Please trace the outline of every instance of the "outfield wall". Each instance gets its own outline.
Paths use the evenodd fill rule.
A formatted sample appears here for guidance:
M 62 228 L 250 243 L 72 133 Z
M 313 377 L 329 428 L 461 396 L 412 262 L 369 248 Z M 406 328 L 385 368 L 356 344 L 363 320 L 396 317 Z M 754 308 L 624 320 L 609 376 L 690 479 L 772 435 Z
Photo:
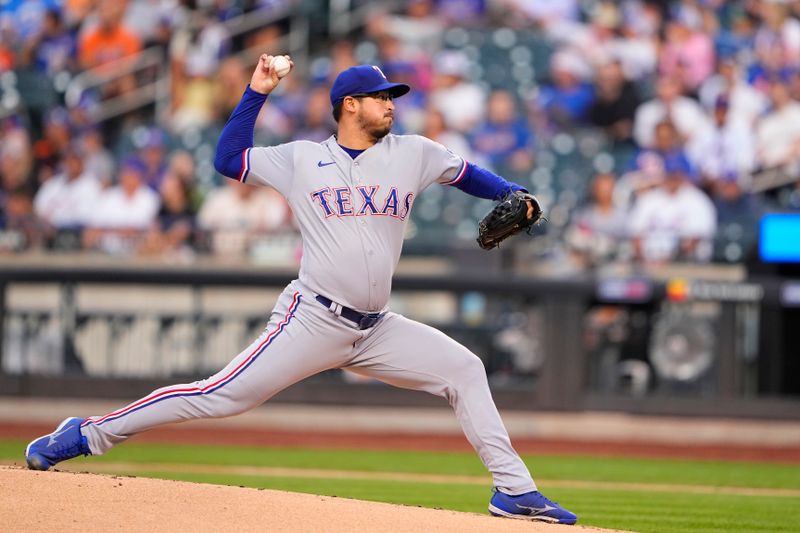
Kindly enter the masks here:
M 745 279 L 737 273 L 676 272 L 658 277 L 628 273 L 577 279 L 425 271 L 399 273 L 395 278 L 391 309 L 440 328 L 482 356 L 498 405 L 508 409 L 591 410 L 654 414 L 799 418 L 800 400 L 797 379 L 790 371 L 797 358 L 790 326 L 800 307 L 795 281 L 777 278 Z M 0 267 L 2 329 L 0 391 L 6 395 L 128 398 L 145 394 L 157 386 L 200 378 L 216 371 L 262 330 L 278 293 L 295 273 L 218 266 L 174 267 L 112 264 L 32 266 L 19 263 Z M 438 399 L 361 380 L 338 369 L 316 376 L 281 393 L 275 401 L 298 403 L 435 406 Z

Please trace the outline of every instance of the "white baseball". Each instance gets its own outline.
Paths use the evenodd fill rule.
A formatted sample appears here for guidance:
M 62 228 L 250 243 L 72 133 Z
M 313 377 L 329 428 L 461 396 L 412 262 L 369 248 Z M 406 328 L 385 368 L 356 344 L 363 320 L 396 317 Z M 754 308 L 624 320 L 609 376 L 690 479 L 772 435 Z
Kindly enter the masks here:
M 288 74 L 291 68 L 289 60 L 284 56 L 276 56 L 272 59 L 270 67 L 276 73 L 279 78 L 282 78 Z

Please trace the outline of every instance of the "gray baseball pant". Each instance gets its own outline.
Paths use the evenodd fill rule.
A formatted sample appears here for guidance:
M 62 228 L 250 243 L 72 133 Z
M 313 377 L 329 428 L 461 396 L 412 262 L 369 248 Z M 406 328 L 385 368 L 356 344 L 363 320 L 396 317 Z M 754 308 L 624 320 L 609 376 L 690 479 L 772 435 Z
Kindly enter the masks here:
M 168 386 L 107 415 L 90 417 L 82 424 L 81 431 L 86 436 L 93 455 L 99 455 L 131 436 L 162 425 L 200 418 L 216 418 L 232 416 L 256 407 L 290 385 L 327 369 L 342 368 L 403 388 L 423 391 L 446 398 L 454 409 L 464 433 L 493 477 L 494 485 L 507 494 L 515 495 L 535 490 L 536 486 L 526 466 L 514 449 L 491 396 L 483 365 L 480 359 L 466 348 L 436 329 L 391 312 L 369 330 L 357 330 L 349 320 L 336 316 L 316 301 L 313 293 L 298 281 L 294 281 L 282 293 L 262 334 L 221 371 L 207 379 L 188 384 Z

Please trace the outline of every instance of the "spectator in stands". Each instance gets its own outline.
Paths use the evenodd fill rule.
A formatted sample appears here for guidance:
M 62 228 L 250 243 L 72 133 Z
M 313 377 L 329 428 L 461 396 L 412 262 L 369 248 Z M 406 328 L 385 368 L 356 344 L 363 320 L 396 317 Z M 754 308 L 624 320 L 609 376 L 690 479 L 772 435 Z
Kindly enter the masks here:
M 335 130 L 335 125 L 330 112 L 329 91 L 326 87 L 318 86 L 309 93 L 305 111 L 301 122 L 296 129 L 294 138 L 298 140 L 309 140 L 315 142 L 321 142 L 331 136 Z
M 147 232 L 138 249 L 139 253 L 147 255 L 183 254 L 190 258 L 195 234 L 195 211 L 192 205 L 190 184 L 181 177 L 175 174 L 168 174 L 161 183 L 159 192 L 161 205 L 155 221 Z
M 98 23 L 96 27 L 86 32 L 79 43 L 78 50 L 80 66 L 85 69 L 102 67 L 112 62 L 141 51 L 141 42 L 139 36 L 121 23 L 128 3 L 123 1 L 115 2 L 104 1 L 97 4 Z
M 340 72 L 358 64 L 355 53 L 355 45 L 352 40 L 344 39 L 338 39 L 330 46 L 330 64 L 326 74 L 325 84 L 330 86 L 333 82 L 338 72 Z M 291 76 L 281 82 L 284 83 L 292 78 Z
M 151 226 L 156 219 L 160 204 L 159 195 L 144 183 L 146 169 L 141 161 L 135 158 L 130 158 L 123 165 L 120 171 L 118 185 L 108 188 L 101 193 L 83 236 L 83 244 L 86 249 L 96 249 L 115 254 L 129 254 L 134 253 L 142 236 Z
M 123 25 L 138 36 L 145 47 L 156 45 L 162 46 L 168 45 L 171 34 L 173 22 L 184 25 L 189 23 L 186 2 L 178 2 L 159 0 L 135 0 L 128 2 L 123 21 Z
M 726 95 L 720 95 L 715 105 L 712 125 L 699 135 L 688 154 L 695 167 L 699 169 L 702 187 L 713 193 L 718 182 L 724 177 L 729 180 L 745 179 L 755 166 L 755 138 L 750 125 L 730 115 L 730 103 Z
M 174 59 L 172 69 L 175 74 L 172 81 L 172 115 L 170 121 L 170 130 L 176 133 L 180 133 L 190 130 L 200 130 L 207 127 L 216 117 L 215 98 L 218 94 L 218 83 L 224 82 L 224 78 L 217 82 L 212 78 L 209 65 L 188 64 L 184 62 L 184 58 Z
M 757 60 L 749 66 L 747 73 L 747 82 L 766 96 L 769 96 L 771 80 L 778 78 L 788 79 L 792 71 L 785 50 L 776 44 L 765 48 L 758 53 Z
M 227 83 L 233 72 L 226 72 L 226 80 L 219 82 L 215 80 L 216 73 L 231 45 L 229 33 L 214 15 L 212 5 L 196 12 L 199 26 L 187 25 L 176 32 L 171 45 L 173 81 L 173 115 L 170 128 L 179 133 L 188 129 L 200 129 L 206 127 L 215 117 L 215 110 L 214 102 L 218 83 Z
M 792 99 L 800 102 L 800 69 L 793 71 L 790 77 L 789 82 L 789 91 Z
M 531 170 L 533 163 L 534 143 L 535 139 L 527 120 L 519 113 L 517 103 L 513 95 L 508 90 L 498 89 L 491 92 L 489 96 L 487 118 L 470 136 L 470 142 L 474 151 L 484 157 L 489 163 L 491 168 L 500 175 L 514 175 L 518 176 Z
M 62 8 L 63 17 L 68 27 L 74 29 L 81 27 L 86 20 L 96 8 L 96 3 L 92 0 L 67 0 L 65 1 L 60 1 Z
M 182 68 L 176 69 L 176 74 L 180 75 L 184 74 L 190 77 L 205 78 L 213 77 L 220 65 L 221 60 L 227 55 L 231 47 L 231 39 L 228 31 L 218 18 L 219 13 L 216 13 L 213 5 L 195 10 L 196 20 L 192 21 L 196 24 L 187 24 L 178 31 L 173 39 L 172 48 L 173 58 Z
M 98 22 L 97 27 L 87 31 L 79 41 L 78 46 L 78 54 L 79 66 L 83 69 L 99 69 L 106 73 L 114 69 L 112 63 L 139 52 L 142 46 L 139 37 L 121 23 L 127 6 L 127 2 L 105 1 L 97 4 Z M 125 74 L 108 81 L 101 86 L 100 91 L 102 96 L 108 98 L 129 93 L 136 87 L 136 80 L 133 74 Z
M 767 49 L 777 47 L 781 49 L 785 57 L 790 59 L 793 64 L 797 64 L 800 59 L 800 21 L 791 17 L 787 3 L 778 1 L 763 1 L 755 2 L 754 8 L 762 21 L 756 33 L 754 43 L 757 53 L 760 54 Z
M 638 90 L 633 83 L 625 79 L 621 63 L 617 61 L 609 61 L 598 68 L 595 80 L 596 97 L 591 107 L 589 115 L 592 124 L 602 128 L 611 141 L 617 144 L 626 144 L 632 142 L 633 121 L 636 109 L 641 102 Z
M 659 55 L 659 75 L 679 80 L 681 84 L 682 90 L 685 94 L 696 94 L 701 83 L 712 74 L 715 62 L 713 41 L 710 36 L 703 32 L 701 26 L 702 21 L 700 13 L 695 9 L 683 5 L 678 7 L 674 16 L 666 25 L 666 38 Z
M 60 172 L 43 183 L 34 198 L 34 208 L 47 240 L 57 249 L 80 248 L 80 233 L 98 207 L 98 199 L 101 193 L 100 181 L 84 169 L 84 154 L 76 145 L 72 145 L 64 157 Z
M 594 100 L 594 91 L 592 85 L 582 80 L 591 73 L 577 55 L 570 51 L 562 50 L 553 55 L 551 62 L 551 82 L 541 87 L 536 104 L 537 114 L 542 115 L 540 122 L 546 128 L 569 128 L 587 123 L 590 108 Z
M 32 167 L 33 157 L 27 132 L 17 126 L 5 124 L 2 131 L 3 141 L 0 145 L 0 228 L 5 230 L 0 248 L 18 250 L 37 243 L 38 234 L 33 213 L 33 201 L 34 181 L 32 177 Z
M 238 103 L 241 97 L 241 87 L 246 86 L 248 82 L 248 73 L 243 62 L 237 57 L 233 56 L 224 59 L 221 63 L 219 70 L 215 78 L 215 83 L 213 101 L 213 118 L 218 122 L 224 123 L 230 115 Z
M 96 177 L 99 182 L 104 186 L 110 185 L 114 175 L 116 163 L 111 153 L 105 146 L 103 131 L 98 127 L 92 127 L 85 130 L 79 138 L 80 148 L 84 158 L 84 165 L 86 172 Z
M 201 229 L 208 233 L 210 240 L 210 247 L 213 253 L 225 257 L 247 254 L 251 242 L 264 234 L 286 229 L 289 221 L 289 208 L 282 196 L 275 190 L 265 187 L 254 187 L 232 180 L 226 180 L 226 185 L 211 191 L 202 205 L 198 214 L 198 223 Z
M 25 43 L 36 35 L 41 29 L 47 11 L 60 8 L 64 0 L 40 0 L 36 1 L 22 0 L 5 0 L 0 3 L 0 28 L 7 28 L 8 32 L 3 37 L 15 45 Z
M 0 74 L 1 74 L 14 69 L 16 62 L 16 57 L 13 50 L 9 45 L 10 44 L 2 35 L 4 29 L 0 28 Z
M 749 16 L 741 5 L 732 4 L 722 7 L 727 24 L 721 24 L 714 36 L 717 56 L 722 57 L 744 58 L 752 52 L 756 28 L 754 18 Z
M 385 75 L 393 80 L 396 75 L 402 77 L 404 82 L 414 83 L 415 91 L 418 95 L 415 104 L 420 105 L 420 98 L 424 99 L 431 90 L 434 76 L 430 52 L 426 53 L 413 46 L 409 46 L 400 38 L 387 29 L 383 34 L 376 36 L 376 42 L 378 46 L 378 56 L 379 64 Z M 440 48 L 436 47 L 430 50 L 437 50 Z
M 623 19 L 620 31 L 621 37 L 612 49 L 614 54 L 621 62 L 626 78 L 633 81 L 649 80 L 657 70 L 659 43 L 659 29 L 662 23 L 663 16 L 657 5 L 646 2 L 631 2 L 621 6 Z
M 310 87 L 299 77 L 288 76 L 281 83 L 280 88 L 270 95 L 272 106 L 264 106 L 261 110 L 257 119 L 255 133 L 257 142 L 272 143 L 278 143 L 290 138 L 294 130 L 304 119 Z
M 202 201 L 202 194 L 198 189 L 196 179 L 196 167 L 194 158 L 191 153 L 185 150 L 175 150 L 170 155 L 166 177 L 178 178 L 182 183 L 181 187 L 187 193 L 192 212 L 196 213 Z
M 741 68 L 736 62 L 734 57 L 722 57 L 718 60 L 716 73 L 703 82 L 699 91 L 699 97 L 701 102 L 706 109 L 713 112 L 720 97 L 724 97 L 728 102 L 728 118 L 752 127 L 755 122 L 766 109 L 768 105 L 768 100 L 766 96 L 745 82 Z
M 647 263 L 657 263 L 675 261 L 710 261 L 712 252 L 712 242 L 716 229 L 716 212 L 713 204 L 705 194 L 687 180 L 690 170 L 683 159 L 670 157 L 665 160 L 665 177 L 661 185 L 652 190 L 645 192 L 636 200 L 628 221 L 628 225 L 633 242 L 634 252 L 636 258 Z
M 154 126 L 147 130 L 137 154 L 144 166 L 144 183 L 156 192 L 160 190 L 162 180 L 163 180 L 167 170 L 167 162 L 166 158 L 168 141 L 165 132 L 159 128 Z
M 44 171 L 49 177 L 60 162 L 70 143 L 73 134 L 68 111 L 64 108 L 58 107 L 51 110 L 44 119 L 44 130 L 42 136 L 34 143 L 34 153 L 36 160 L 36 165 L 41 175 Z
M 795 183 L 794 187 L 789 194 L 786 200 L 785 205 L 786 208 L 796 211 L 800 211 L 800 178 Z
M 756 152 L 757 162 L 760 167 L 766 169 L 780 167 L 796 161 L 800 154 L 800 104 L 791 98 L 787 84 L 782 79 L 778 78 L 770 81 L 769 90 L 771 108 L 756 125 Z
M 435 59 L 434 64 L 435 79 L 434 87 L 430 96 L 430 102 L 432 107 L 443 113 L 447 126 L 463 133 L 468 132 L 478 124 L 485 116 L 485 95 L 480 86 L 466 80 L 466 76 L 469 69 L 469 59 L 461 51 L 449 50 L 440 53 Z
M 730 223 L 746 224 L 751 228 L 756 228 L 760 208 L 756 199 L 748 190 L 749 182 L 740 175 L 734 172 L 730 172 L 717 179 L 714 184 L 713 200 L 717 214 L 718 223 L 721 227 Z M 755 230 L 747 232 L 751 233 Z
M 33 152 L 28 133 L 17 120 L 9 119 L 1 122 L 0 135 L 3 141 L 0 145 L 0 186 L 6 191 L 32 186 L 34 182 L 32 178 L 33 166 Z
M 616 182 L 615 175 L 608 173 L 599 173 L 593 178 L 591 186 L 591 196 L 589 204 L 579 209 L 573 214 L 571 223 L 566 233 L 566 243 L 575 260 L 583 267 L 596 266 L 614 259 L 617 255 L 619 247 L 626 237 L 628 219 L 626 211 L 614 203 L 613 195 Z
M 430 77 L 430 65 L 407 62 L 398 62 L 380 66 L 388 79 L 396 80 L 395 83 L 405 83 L 416 88 L 401 99 L 398 99 L 395 105 L 395 128 L 398 133 L 412 134 L 421 132 L 427 119 L 428 94 L 424 88 L 430 86 L 430 79 L 424 84 L 418 80 Z
M 669 120 L 664 120 L 655 126 L 655 140 L 652 147 L 640 149 L 634 157 L 629 167 L 618 183 L 616 192 L 618 201 L 624 205 L 628 205 L 634 196 L 659 184 L 663 181 L 665 172 L 665 163 L 667 159 L 679 162 L 686 171 L 687 177 L 694 181 L 698 178 L 694 168 L 690 164 L 680 137 L 674 125 Z
M 432 0 L 408 0 L 405 4 L 405 12 L 400 15 L 391 15 L 385 16 L 382 25 L 382 29 L 385 34 L 397 39 L 406 52 L 415 55 L 430 55 L 431 52 L 440 50 L 442 46 L 442 40 L 445 28 L 442 19 L 435 14 L 436 1 Z
M 465 136 L 460 133 L 448 128 L 441 113 L 434 109 L 428 109 L 425 115 L 425 122 L 422 135 L 443 145 L 454 153 L 458 153 L 466 160 L 471 161 L 482 166 L 488 166 L 488 164 L 478 155 L 473 152 Z
M 610 53 L 611 44 L 615 39 L 621 20 L 621 11 L 617 2 L 599 1 L 586 14 L 586 21 L 569 17 L 563 18 L 558 22 L 547 24 L 546 36 L 561 50 L 567 49 L 583 58 L 590 64 L 597 64 L 599 59 Z
M 61 16 L 61 12 L 57 9 L 49 9 L 45 14 L 41 30 L 25 44 L 23 55 L 27 64 L 32 64 L 38 71 L 52 76 L 61 72 L 74 71 L 77 66 L 75 60 L 77 49 L 75 35 L 66 28 Z
M 652 147 L 655 139 L 655 126 L 666 119 L 672 122 L 680 135 L 684 142 L 690 142 L 695 135 L 708 127 L 709 121 L 701 106 L 694 100 L 681 94 L 681 85 L 679 80 L 669 77 L 662 77 L 658 79 L 656 89 L 657 93 L 655 98 L 639 106 L 635 115 L 633 133 L 634 139 L 640 147 Z
M 588 23 L 573 21 L 564 21 L 549 28 L 548 37 L 562 50 L 568 50 L 587 63 L 584 68 L 596 68 L 610 61 L 619 61 L 626 78 L 633 80 L 649 76 L 656 70 L 657 62 L 658 41 L 655 33 L 645 32 L 636 29 L 624 18 L 625 8 L 617 2 L 605 0 L 595 4 L 588 14 Z

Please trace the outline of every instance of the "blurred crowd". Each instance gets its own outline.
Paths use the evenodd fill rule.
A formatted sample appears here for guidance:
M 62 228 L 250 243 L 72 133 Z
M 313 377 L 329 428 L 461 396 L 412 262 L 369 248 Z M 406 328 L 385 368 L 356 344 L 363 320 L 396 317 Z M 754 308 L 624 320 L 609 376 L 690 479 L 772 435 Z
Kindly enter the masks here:
M 424 134 L 466 158 L 537 192 L 546 152 L 588 130 L 597 135 L 610 158 L 598 158 L 584 177 L 585 188 L 567 197 L 565 217 L 550 217 L 559 233 L 557 253 L 585 268 L 616 260 L 647 262 L 745 260 L 748 245 L 715 249 L 722 232 L 733 241 L 747 234 L 764 210 L 800 210 L 800 1 L 762 0 L 620 0 L 410 0 L 386 4 L 352 2 L 366 17 L 353 31 L 341 35 L 320 21 L 334 9 L 325 2 L 282 0 L 9 0 L 0 4 L 0 250 L 79 250 L 185 258 L 204 253 L 232 256 L 251 254 L 271 235 L 295 235 L 291 212 L 275 190 L 247 187 L 214 174 L 211 164 L 216 136 L 241 96 L 258 52 L 285 53 L 289 25 L 280 12 L 317 13 L 309 27 L 309 60 L 283 81 L 256 122 L 256 145 L 299 139 L 322 141 L 335 131 L 328 98 L 330 84 L 341 69 L 364 62 L 378 64 L 391 80 L 410 83 L 415 90 L 396 101 L 396 132 Z M 127 106 L 152 84 L 165 92 L 164 105 Z M 515 42 L 529 35 L 547 52 L 544 68 L 534 68 L 531 53 Z M 156 61 L 138 70 L 121 68 L 126 58 L 148 52 Z M 482 39 L 506 51 L 507 68 L 480 50 Z M 263 16 L 264 24 L 239 34 L 231 22 Z M 560 188 L 556 174 L 546 187 Z

